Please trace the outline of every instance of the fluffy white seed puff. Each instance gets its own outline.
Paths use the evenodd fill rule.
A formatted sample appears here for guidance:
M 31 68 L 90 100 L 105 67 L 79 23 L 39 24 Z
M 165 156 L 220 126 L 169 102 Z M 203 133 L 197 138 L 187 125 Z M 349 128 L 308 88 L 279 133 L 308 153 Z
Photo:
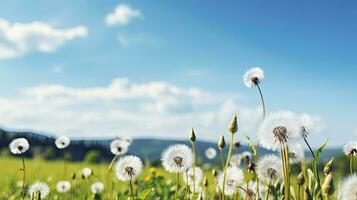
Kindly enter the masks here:
M 57 139 L 56 137 L 55 144 L 58 149 L 64 149 L 70 145 L 70 141 L 69 137 L 65 136 L 59 136 Z
M 192 150 L 186 145 L 179 144 L 175 144 L 167 148 L 163 153 L 161 157 L 162 164 L 165 169 L 166 170 L 171 173 L 179 173 L 184 172 L 189 168 L 192 166 L 193 160 Z
M 303 148 L 301 144 L 297 143 L 290 143 L 288 144 L 289 158 L 290 164 L 296 164 L 302 161 L 305 157 L 305 153 Z
M 60 181 L 56 184 L 56 188 L 57 192 L 61 193 L 65 193 L 69 191 L 71 187 L 71 186 L 70 182 L 66 181 Z
M 194 180 L 194 172 L 193 168 L 190 168 L 186 173 L 188 174 L 183 175 L 183 179 L 185 183 L 186 183 L 191 187 L 193 187 L 194 183 L 195 183 L 196 189 L 199 186 L 203 178 L 203 170 L 201 168 L 197 167 L 195 167 L 195 182 Z
M 245 183 L 243 182 L 244 178 L 244 175 L 241 169 L 237 168 L 239 167 L 229 166 L 231 167 L 228 167 L 226 172 L 225 189 L 224 194 L 227 196 L 231 196 L 237 192 L 240 186 L 241 186 Z M 223 191 L 223 183 L 224 175 L 222 171 L 218 176 L 217 179 L 218 187 L 220 191 Z
M 81 172 L 82 176 L 85 178 L 86 178 L 90 177 L 93 173 L 92 169 L 87 167 L 86 167 L 82 169 Z
M 248 189 L 247 192 L 250 198 L 251 199 L 255 199 L 256 195 L 257 183 L 252 181 L 250 181 L 248 185 Z M 265 195 L 265 191 L 264 187 L 259 187 L 259 192 L 260 196 L 264 197 Z M 242 197 L 245 197 L 246 196 L 246 192 L 243 190 L 239 190 Z
M 29 148 L 29 144 L 27 140 L 28 139 L 22 138 L 17 138 L 13 140 L 12 140 L 10 144 L 9 143 L 9 148 L 11 152 L 11 153 L 16 154 L 21 154 L 26 152 Z
M 266 117 L 260 126 L 258 133 L 259 137 L 260 144 L 265 148 L 272 150 L 277 150 L 280 146 L 280 140 L 285 138 L 288 141 L 295 140 L 293 139 L 301 138 L 301 126 L 298 119 L 297 119 L 295 114 L 289 111 L 280 111 L 273 113 Z M 285 136 L 279 135 L 275 135 L 273 131 L 279 127 L 285 129 Z
M 206 149 L 205 154 L 207 158 L 211 160 L 215 158 L 217 154 L 217 153 L 215 149 L 211 147 L 210 147 Z
M 348 142 L 345 146 L 344 144 L 343 150 L 345 154 L 345 155 L 350 156 L 357 156 L 357 141 L 352 141 Z
M 264 156 L 258 163 L 257 168 L 257 173 L 260 178 L 261 179 L 267 182 L 269 182 L 270 179 L 274 180 L 276 179 L 280 179 L 283 177 L 282 172 L 282 162 L 280 158 L 274 155 L 266 155 L 268 156 Z
M 30 186 L 28 190 L 29 195 L 30 193 L 31 198 L 40 197 L 42 199 L 46 198 L 50 192 L 50 188 L 49 187 L 46 183 L 42 182 L 36 182 Z
M 230 164 L 232 166 L 234 166 L 239 167 L 241 163 L 241 158 L 239 154 L 233 154 L 230 159 L 229 165 Z
M 119 159 L 115 166 L 116 171 L 116 175 L 119 180 L 123 181 L 127 181 L 131 180 L 135 178 L 141 173 L 143 165 L 142 162 L 139 157 L 130 155 L 129 156 L 125 156 Z
M 118 139 L 113 140 L 110 144 L 110 149 L 112 153 L 112 154 L 117 155 L 122 155 L 126 153 L 127 153 L 129 145 L 130 145 L 130 143 L 124 140 Z
M 255 68 L 252 68 L 247 71 L 246 72 L 243 77 L 244 84 L 249 88 L 256 84 L 260 84 L 259 83 L 264 77 L 264 72 L 261 68 L 257 67 L 253 67 Z
M 92 184 L 91 187 L 91 192 L 94 194 L 99 194 L 103 192 L 104 190 L 104 184 L 101 182 L 96 182 Z
M 356 200 L 357 198 L 357 175 L 355 174 L 348 177 L 348 178 L 343 181 L 340 190 L 339 199 L 342 200 Z

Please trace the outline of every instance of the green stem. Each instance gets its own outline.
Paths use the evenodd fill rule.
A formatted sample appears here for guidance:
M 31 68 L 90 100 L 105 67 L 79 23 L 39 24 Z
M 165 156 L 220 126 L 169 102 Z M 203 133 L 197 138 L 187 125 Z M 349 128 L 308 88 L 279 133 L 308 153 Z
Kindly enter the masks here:
M 186 171 L 185 176 L 186 181 L 185 185 L 185 189 L 184 198 L 185 200 L 189 198 L 187 197 L 188 193 L 188 175 Z
M 196 165 L 196 151 L 195 142 L 192 142 L 193 156 L 193 199 L 195 200 L 196 192 L 196 175 L 195 177 L 196 173 L 195 171 Z
M 176 200 L 177 198 L 179 186 L 179 180 L 180 174 L 178 171 L 177 175 L 177 179 L 176 188 L 175 195 L 174 199 Z
M 282 162 L 284 174 L 284 198 L 285 200 L 289 200 L 290 198 L 290 168 L 288 152 L 288 148 L 286 143 L 282 144 L 281 143 L 281 148 Z
M 223 184 L 222 193 L 222 200 L 226 199 L 225 198 L 225 193 L 224 195 L 225 189 L 225 183 L 226 177 L 226 173 L 229 163 L 229 162 L 231 155 L 233 146 L 234 138 L 234 133 L 231 133 L 231 138 L 228 154 L 226 162 L 224 169 L 223 183 L 221 184 Z
M 350 158 L 350 175 L 354 174 L 353 173 L 353 155 L 351 155 Z
M 23 177 L 22 180 L 22 186 L 21 199 L 23 200 L 25 195 L 25 186 L 26 174 L 25 167 L 25 163 L 24 159 L 23 154 L 21 154 L 22 164 Z
M 260 87 L 259 84 L 256 84 L 257 87 L 259 92 L 262 104 L 263 110 L 263 120 L 265 117 L 265 105 L 263 95 Z
M 133 186 L 131 178 L 129 182 L 130 182 L 130 184 L 131 196 L 132 200 L 134 200 L 134 193 Z
M 300 193 L 301 187 L 302 186 L 298 185 L 298 191 L 297 196 L 297 200 L 300 200 Z
M 265 200 L 268 200 L 269 199 L 270 189 L 271 182 L 271 178 L 270 177 L 269 182 L 267 188 L 267 192 L 265 198 Z
M 246 191 L 248 191 L 249 191 L 249 185 L 251 174 L 251 172 L 250 171 L 246 172 L 248 173 L 247 178 L 248 176 L 246 186 Z M 246 194 L 246 200 L 248 200 L 248 196 L 249 196 L 248 192 Z
M 224 161 L 225 163 L 224 159 L 225 160 L 224 156 L 224 152 L 223 149 L 220 149 L 221 157 L 221 167 L 223 171 L 224 169 Z
M 117 160 L 118 156 L 116 156 L 118 155 L 114 156 L 108 168 L 106 180 L 106 186 L 107 184 L 109 194 L 108 195 L 109 199 L 112 199 L 112 191 L 113 187 L 112 186 L 111 175 L 112 169 L 116 160 Z

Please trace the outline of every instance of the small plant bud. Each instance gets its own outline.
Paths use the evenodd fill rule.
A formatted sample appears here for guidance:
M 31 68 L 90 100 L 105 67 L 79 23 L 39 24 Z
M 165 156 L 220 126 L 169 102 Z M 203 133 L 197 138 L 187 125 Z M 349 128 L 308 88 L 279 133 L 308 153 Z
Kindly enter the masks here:
M 229 131 L 233 134 L 237 132 L 238 130 L 237 117 L 235 113 L 233 117 L 233 118 L 230 124 Z
M 217 171 L 214 169 L 212 169 L 212 174 L 215 178 L 217 175 Z
M 304 172 L 300 172 L 297 177 L 297 182 L 299 186 L 301 186 L 305 183 L 305 179 L 303 173 Z
M 325 179 L 321 188 L 322 189 L 322 193 L 323 195 L 328 197 L 328 196 L 333 194 L 334 192 L 333 175 L 333 173 L 329 173 L 325 178 Z
M 333 170 L 333 165 L 334 157 L 332 157 L 329 162 L 325 165 L 324 169 L 324 173 L 326 176 L 332 172 Z
M 256 164 L 254 162 L 250 161 L 249 162 L 248 167 L 248 171 L 250 171 L 251 172 L 255 170 Z
M 196 140 L 196 138 L 195 133 L 193 128 L 192 128 L 189 135 L 189 138 L 191 142 L 195 142 Z
M 223 135 L 221 135 L 219 140 L 218 145 L 219 149 L 222 149 L 220 150 L 224 149 L 225 145 L 225 140 Z

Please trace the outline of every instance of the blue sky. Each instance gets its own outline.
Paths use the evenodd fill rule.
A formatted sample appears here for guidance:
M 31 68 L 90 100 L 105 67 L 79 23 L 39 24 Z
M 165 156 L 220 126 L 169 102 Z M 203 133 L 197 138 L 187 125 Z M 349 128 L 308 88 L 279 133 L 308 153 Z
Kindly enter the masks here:
M 287 109 L 297 113 L 308 113 L 316 119 L 319 133 L 310 135 L 313 145 L 319 145 L 324 138 L 330 138 L 331 145 L 340 145 L 357 137 L 356 110 L 355 103 L 357 99 L 355 77 L 357 73 L 357 22 L 356 1 L 316 1 L 312 2 L 260 1 L 148 1 L 84 1 L 2 1 L 0 9 L 0 116 L 0 126 L 10 129 L 32 130 L 55 134 L 63 134 L 75 137 L 111 137 L 122 134 L 140 137 L 185 138 L 190 127 L 195 127 L 200 138 L 213 141 L 226 131 L 232 113 L 237 112 L 241 119 L 242 132 L 246 132 L 253 136 L 259 123 L 259 100 L 257 90 L 243 86 L 242 76 L 246 70 L 253 66 L 258 66 L 265 70 L 265 78 L 261 83 L 269 112 L 281 109 Z

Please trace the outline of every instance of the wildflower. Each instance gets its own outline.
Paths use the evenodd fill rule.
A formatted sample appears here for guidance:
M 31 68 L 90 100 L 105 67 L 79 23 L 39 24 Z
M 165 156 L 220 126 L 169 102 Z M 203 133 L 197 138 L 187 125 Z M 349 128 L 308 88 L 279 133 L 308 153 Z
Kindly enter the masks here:
M 86 167 L 82 169 L 81 172 L 83 178 L 87 178 L 91 176 L 92 174 L 93 176 L 93 172 L 91 168 Z
M 222 192 L 223 188 L 223 181 L 224 183 L 225 182 L 225 185 L 224 195 L 229 196 L 231 196 L 236 193 L 238 189 L 242 186 L 244 178 L 244 174 L 243 174 L 242 170 L 237 167 L 233 167 L 231 166 L 227 168 L 226 172 L 226 176 L 225 181 L 224 182 L 224 176 L 223 172 L 222 174 L 221 172 L 217 179 L 218 185 L 218 187 Z
M 339 196 L 341 200 L 356 200 L 357 194 L 357 186 L 356 188 L 357 182 L 357 175 L 355 174 L 354 174 L 345 179 L 342 183 Z
M 128 181 L 133 179 L 137 177 L 141 172 L 143 166 L 142 162 L 139 157 L 131 155 L 127 156 L 125 156 L 119 159 L 115 166 L 116 171 L 116 175 L 119 180 L 124 181 Z
M 22 138 L 17 138 L 13 140 L 12 140 L 10 144 L 9 143 L 9 148 L 11 152 L 11 153 L 16 154 L 22 154 L 26 152 L 29 148 L 29 144 L 27 140 L 28 139 Z
M 104 184 L 101 182 L 96 182 L 92 184 L 91 187 L 91 192 L 94 194 L 99 194 L 103 192 L 104 190 Z
M 275 150 L 279 148 L 281 143 L 286 143 L 292 139 L 298 138 L 300 134 L 300 127 L 298 122 L 295 116 L 292 112 L 288 111 L 281 111 L 274 113 L 270 114 L 262 123 L 259 129 L 259 139 L 260 143 L 263 147 L 271 150 Z
M 174 173 L 180 173 L 185 171 L 191 166 L 193 162 L 193 158 L 192 151 L 188 146 L 180 144 L 176 144 L 167 148 L 163 153 L 161 157 L 162 164 L 165 169 L 169 172 Z
M 345 146 L 344 144 L 343 150 L 345 154 L 345 155 L 350 156 L 357 156 L 357 141 L 352 141 L 348 142 Z
M 292 143 L 288 145 L 288 154 L 289 160 L 291 164 L 296 164 L 302 161 L 305 157 L 305 155 L 304 150 L 300 144 L 296 143 Z
M 110 143 L 110 149 L 112 153 L 112 154 L 117 155 L 122 155 L 126 153 L 127 153 L 129 145 L 131 144 L 126 141 L 120 139 L 116 139 L 114 140 Z
M 197 188 L 198 187 L 203 178 L 203 170 L 201 168 L 197 167 L 195 169 L 195 180 L 194 182 L 194 177 L 193 168 L 190 168 L 187 172 L 187 179 L 186 176 L 183 176 L 183 178 L 184 182 L 188 184 L 189 186 L 193 188 L 193 186 L 195 183 Z
M 244 74 L 243 78 L 244 84 L 249 88 L 251 88 L 253 85 L 257 87 L 258 88 L 261 99 L 263 110 L 263 118 L 265 118 L 265 105 L 263 95 L 260 87 L 260 83 L 261 81 L 264 77 L 264 73 L 262 69 L 258 67 L 255 67 L 250 69 Z
M 46 183 L 42 182 L 36 182 L 30 186 L 28 190 L 29 195 L 30 193 L 31 198 L 39 198 L 43 199 L 47 197 L 50 192 L 50 188 L 49 187 Z
M 211 160 L 215 158 L 217 154 L 217 153 L 215 149 L 211 147 L 210 147 L 206 149 L 205 154 L 207 158 Z
M 258 163 L 257 168 L 257 173 L 260 179 L 264 180 L 264 181 L 268 182 L 271 180 L 281 179 L 282 177 L 282 168 L 281 159 L 274 155 L 266 155 L 268 156 L 264 156 Z
M 70 182 L 66 181 L 59 181 L 56 186 L 56 188 L 57 192 L 61 193 L 65 193 L 69 191 L 71 187 L 71 186 Z
M 58 149 L 64 149 L 69 146 L 70 142 L 70 139 L 66 136 L 60 136 L 55 140 L 55 144 Z

